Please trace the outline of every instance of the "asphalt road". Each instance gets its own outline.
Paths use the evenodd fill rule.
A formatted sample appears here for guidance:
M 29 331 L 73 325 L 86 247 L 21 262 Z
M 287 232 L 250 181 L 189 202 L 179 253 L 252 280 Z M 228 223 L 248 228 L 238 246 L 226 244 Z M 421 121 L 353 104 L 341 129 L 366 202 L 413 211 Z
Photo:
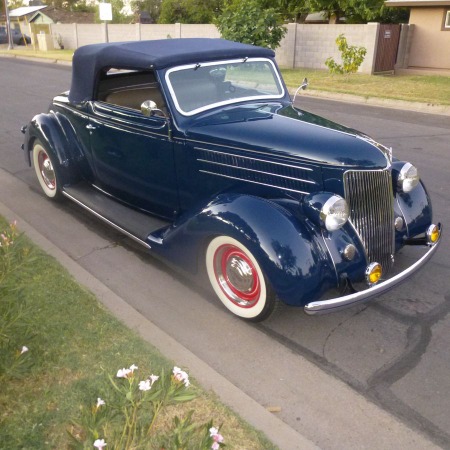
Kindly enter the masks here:
M 427 267 L 405 284 L 369 304 L 326 316 L 308 317 L 300 309 L 284 308 L 272 319 L 261 325 L 247 324 L 227 313 L 208 289 L 202 289 L 153 258 L 131 241 L 89 216 L 72 203 L 53 205 L 41 195 L 32 170 L 26 166 L 20 147 L 22 140 L 20 129 L 35 114 L 46 110 L 52 96 L 70 87 L 70 68 L 51 64 L 41 64 L 0 58 L 0 168 L 8 175 L 0 186 L 1 201 L 146 317 L 262 405 L 282 407 L 278 417 L 323 449 L 360 448 L 381 449 L 450 447 L 450 335 L 448 331 L 450 325 L 449 236 L 445 233 L 441 248 Z M 450 121 L 447 117 L 327 101 L 301 96 L 296 103 L 303 108 L 365 132 L 394 149 L 394 155 L 417 165 L 433 201 L 435 220 L 449 223 Z

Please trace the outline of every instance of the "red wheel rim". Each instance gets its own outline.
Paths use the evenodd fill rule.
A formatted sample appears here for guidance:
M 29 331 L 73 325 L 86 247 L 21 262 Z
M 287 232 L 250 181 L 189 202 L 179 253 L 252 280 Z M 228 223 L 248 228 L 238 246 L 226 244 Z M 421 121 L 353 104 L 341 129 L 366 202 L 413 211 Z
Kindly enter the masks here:
M 228 299 L 236 305 L 243 308 L 250 308 L 256 305 L 260 297 L 261 289 L 261 285 L 258 272 L 254 264 L 245 252 L 234 245 L 227 244 L 219 247 L 214 254 L 214 271 L 216 279 L 221 289 Z

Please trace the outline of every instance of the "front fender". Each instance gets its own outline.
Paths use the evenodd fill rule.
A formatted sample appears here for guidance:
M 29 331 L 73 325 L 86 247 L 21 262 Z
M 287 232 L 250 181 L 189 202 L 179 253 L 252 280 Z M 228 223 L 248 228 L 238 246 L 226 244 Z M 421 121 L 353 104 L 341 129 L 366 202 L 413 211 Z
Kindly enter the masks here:
M 424 184 L 421 181 L 410 193 L 398 193 L 396 196 L 396 203 L 395 208 L 397 213 L 403 217 L 404 221 L 404 229 L 396 233 L 397 247 L 401 247 L 404 243 L 404 239 L 408 239 L 425 232 L 428 227 L 432 224 L 432 205 Z
M 58 165 L 58 171 L 62 179 L 63 184 L 71 183 L 79 179 L 76 162 L 81 154 L 78 140 L 74 131 L 68 120 L 62 114 L 51 111 L 48 113 L 42 113 L 34 117 L 26 128 L 23 148 L 27 162 L 31 167 L 31 153 L 35 140 L 39 139 Z
M 321 242 L 321 236 L 305 221 L 301 221 L 286 209 L 275 203 L 264 199 L 247 195 L 233 194 L 223 194 L 216 198 L 203 208 L 195 213 L 184 216 L 161 237 L 161 245 L 154 249 L 164 257 L 193 273 L 197 273 L 202 266 L 198 263 L 203 259 L 207 244 L 214 236 L 225 235 L 235 238 L 246 246 L 258 261 L 268 280 L 278 296 L 285 303 L 298 306 L 319 298 L 329 289 L 337 286 L 336 273 L 329 255 Z

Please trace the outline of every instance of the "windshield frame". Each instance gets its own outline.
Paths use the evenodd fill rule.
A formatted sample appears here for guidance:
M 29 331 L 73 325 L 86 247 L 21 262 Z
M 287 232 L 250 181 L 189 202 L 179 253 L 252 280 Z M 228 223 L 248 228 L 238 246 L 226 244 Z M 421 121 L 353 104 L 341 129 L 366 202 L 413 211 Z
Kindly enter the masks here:
M 253 58 L 243 58 L 228 60 L 222 60 L 199 63 L 195 63 L 173 67 L 166 71 L 165 76 L 165 80 L 175 107 L 180 114 L 188 117 L 217 107 L 249 101 L 275 99 L 282 99 L 286 94 L 284 84 L 277 67 L 270 58 L 255 57 Z M 273 94 L 242 97 L 234 98 L 209 104 L 190 111 L 184 111 L 179 104 L 175 91 L 170 80 L 170 75 L 175 72 L 184 70 L 193 69 L 200 66 L 201 67 L 215 66 L 227 64 L 245 63 L 246 62 L 266 62 L 270 64 L 272 68 L 274 76 L 274 79 L 278 84 L 281 91 L 280 94 Z

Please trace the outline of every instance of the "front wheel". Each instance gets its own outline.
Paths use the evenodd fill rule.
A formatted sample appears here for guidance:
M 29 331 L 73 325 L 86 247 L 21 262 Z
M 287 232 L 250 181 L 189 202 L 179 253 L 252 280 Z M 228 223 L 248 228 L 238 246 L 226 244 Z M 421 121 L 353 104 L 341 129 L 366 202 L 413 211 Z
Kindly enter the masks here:
M 215 292 L 224 305 L 237 316 L 252 321 L 261 321 L 267 318 L 274 309 L 276 298 L 262 271 L 256 259 L 246 247 L 238 241 L 228 236 L 219 236 L 211 240 L 206 251 L 206 266 L 208 277 Z
M 56 169 L 49 154 L 40 141 L 36 140 L 33 146 L 33 160 L 35 172 L 41 187 L 47 197 L 53 200 L 59 200 L 61 197 L 61 193 Z

